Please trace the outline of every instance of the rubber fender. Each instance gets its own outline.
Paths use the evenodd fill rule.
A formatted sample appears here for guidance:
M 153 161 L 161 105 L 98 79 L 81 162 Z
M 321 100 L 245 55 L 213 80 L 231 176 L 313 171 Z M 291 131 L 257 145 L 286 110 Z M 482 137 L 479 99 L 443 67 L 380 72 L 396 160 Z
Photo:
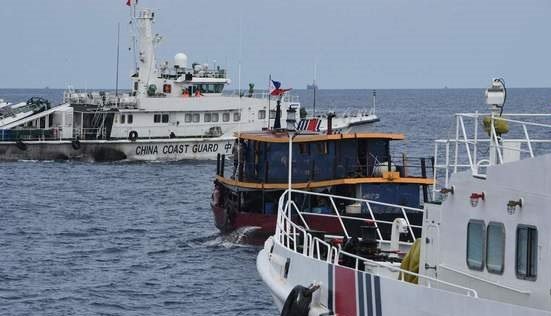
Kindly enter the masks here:
M 128 137 L 130 141 L 136 141 L 136 140 L 138 137 L 138 133 L 135 131 L 130 131 L 130 132 Z
M 71 142 L 72 149 L 73 148 L 75 150 L 79 150 L 81 148 L 81 144 L 79 140 L 80 139 L 76 139 Z
M 318 287 L 316 286 L 312 288 L 307 288 L 300 285 L 296 285 L 289 294 L 284 304 L 281 314 L 281 316 L 308 316 L 312 299 L 312 294 Z
M 16 141 L 16 147 L 21 150 L 24 151 L 28 150 L 27 149 L 27 145 L 20 139 Z

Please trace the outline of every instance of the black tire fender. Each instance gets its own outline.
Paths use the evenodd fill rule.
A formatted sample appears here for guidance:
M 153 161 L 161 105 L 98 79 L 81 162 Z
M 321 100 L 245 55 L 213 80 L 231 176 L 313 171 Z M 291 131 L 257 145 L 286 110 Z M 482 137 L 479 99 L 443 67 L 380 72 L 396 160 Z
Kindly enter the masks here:
M 79 150 L 81 148 L 81 144 L 79 139 L 78 138 L 74 140 L 71 143 L 72 148 L 75 150 Z
M 319 287 L 318 285 L 314 285 L 309 288 L 299 285 L 297 285 L 292 289 L 287 298 L 282 309 L 281 316 L 307 316 L 310 310 L 310 306 L 312 299 L 312 293 L 316 291 Z
M 27 149 L 27 144 L 26 144 L 20 139 L 19 138 L 16 142 L 16 147 L 21 150 L 24 151 L 28 150 Z
M 137 131 L 132 130 L 134 131 L 130 131 L 128 138 L 131 141 L 136 141 L 138 137 L 138 135 Z

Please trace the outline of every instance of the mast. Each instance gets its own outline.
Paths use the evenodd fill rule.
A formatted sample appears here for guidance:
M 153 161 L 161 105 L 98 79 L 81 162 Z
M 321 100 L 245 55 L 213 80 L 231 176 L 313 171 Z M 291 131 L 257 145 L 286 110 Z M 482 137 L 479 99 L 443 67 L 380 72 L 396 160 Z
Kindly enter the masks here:
M 138 60 L 139 69 L 138 71 L 139 79 L 141 84 L 138 86 L 137 95 L 145 95 L 151 78 L 156 78 L 157 72 L 155 65 L 155 47 L 160 41 L 160 37 L 158 34 L 154 35 L 152 33 L 152 24 L 154 20 L 154 12 L 148 9 L 143 9 L 135 18 L 137 23 L 138 37 L 138 51 L 139 49 Z
M 118 104 L 118 97 L 119 77 L 119 69 L 120 49 L 120 21 L 117 26 L 117 44 L 116 63 L 116 76 L 115 89 L 115 93 L 117 97 L 117 106 Z
M 318 65 L 314 64 L 314 69 L 313 86 L 313 98 L 314 96 L 313 105 L 313 117 L 315 117 L 316 111 L 316 92 L 317 88 L 316 84 L 317 70 L 317 66 Z

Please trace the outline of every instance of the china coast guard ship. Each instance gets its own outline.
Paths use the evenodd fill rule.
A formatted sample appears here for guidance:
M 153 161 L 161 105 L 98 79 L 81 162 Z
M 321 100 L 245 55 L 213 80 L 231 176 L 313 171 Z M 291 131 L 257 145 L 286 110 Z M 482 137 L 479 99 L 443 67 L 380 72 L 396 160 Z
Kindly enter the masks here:
M 272 127 L 277 118 L 286 120 L 286 112 L 280 109 L 294 108 L 299 112 L 300 104 L 297 97 L 289 95 L 276 80 L 273 91 L 256 93 L 253 85 L 249 85 L 249 90 L 232 95 L 223 94 L 224 89 L 230 82 L 226 70 L 220 67 L 196 63 L 188 64 L 188 57 L 183 53 L 176 54 L 172 63 L 166 61 L 157 64 L 155 50 L 162 38 L 151 30 L 156 14 L 150 9 L 136 10 L 134 1 L 130 1 L 133 11 L 131 24 L 136 34 L 137 71 L 131 76 L 132 86 L 130 93 L 122 94 L 112 94 L 101 92 L 84 93 L 71 90 L 66 91 L 63 104 L 53 107 L 41 103 L 38 107 L 34 101 L 23 106 L 30 111 L 9 109 L 5 106 L 0 111 L 0 160 L 54 160 L 77 159 L 100 161 L 127 160 L 155 160 L 216 159 L 217 155 L 231 153 L 235 138 L 233 133 L 243 130 L 260 130 Z M 345 130 L 353 125 L 372 122 L 373 115 L 365 114 L 333 119 L 333 128 Z M 326 128 L 327 119 L 323 117 L 303 119 L 303 129 L 322 130 Z

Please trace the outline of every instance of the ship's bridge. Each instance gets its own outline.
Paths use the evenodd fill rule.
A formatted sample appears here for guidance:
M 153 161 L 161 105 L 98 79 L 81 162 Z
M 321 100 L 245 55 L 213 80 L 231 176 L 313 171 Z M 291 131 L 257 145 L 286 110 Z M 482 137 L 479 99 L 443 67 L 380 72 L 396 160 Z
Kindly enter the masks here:
M 296 135 L 293 139 L 292 179 L 295 187 L 300 188 L 312 188 L 343 184 L 380 183 L 391 181 L 398 183 L 422 184 L 427 185 L 432 184 L 432 179 L 427 179 L 427 169 L 432 167 L 431 158 L 408 157 L 404 154 L 393 157 L 390 150 L 390 141 L 404 139 L 404 134 L 378 133 L 355 133 L 351 134 L 324 134 Z M 239 154 L 240 157 L 234 157 L 234 161 L 240 160 L 240 169 L 234 180 L 221 177 L 221 181 L 232 182 L 242 187 L 280 189 L 285 187 L 287 182 L 289 153 L 288 136 L 286 132 L 262 132 L 260 133 L 242 133 L 238 135 L 239 147 L 244 152 Z

